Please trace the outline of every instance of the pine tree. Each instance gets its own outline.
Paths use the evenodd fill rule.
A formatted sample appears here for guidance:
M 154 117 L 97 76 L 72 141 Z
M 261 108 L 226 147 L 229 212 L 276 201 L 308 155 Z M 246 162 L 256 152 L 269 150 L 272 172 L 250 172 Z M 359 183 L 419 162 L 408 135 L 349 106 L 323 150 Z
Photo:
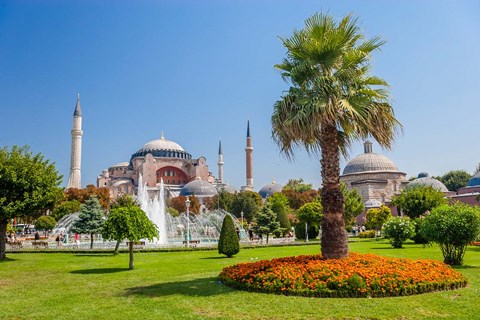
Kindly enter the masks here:
M 256 219 L 256 225 L 254 228 L 255 233 L 263 235 L 264 233 L 266 236 L 266 244 L 268 244 L 269 236 L 270 233 L 280 232 L 280 224 L 277 220 L 277 215 L 271 208 L 271 203 L 266 203 L 259 214 L 257 215 Z
M 93 235 L 102 233 L 104 221 L 103 216 L 103 212 L 99 200 L 95 196 L 91 196 L 81 207 L 79 218 L 73 225 L 72 230 L 73 232 L 81 234 L 90 234 L 91 238 L 90 247 L 91 250 L 93 247 Z
M 223 221 L 219 240 L 218 245 L 218 250 L 219 254 L 223 254 L 227 256 L 227 257 L 231 257 L 239 252 L 240 249 L 239 244 L 239 239 L 235 228 L 233 219 L 230 215 L 226 215 Z

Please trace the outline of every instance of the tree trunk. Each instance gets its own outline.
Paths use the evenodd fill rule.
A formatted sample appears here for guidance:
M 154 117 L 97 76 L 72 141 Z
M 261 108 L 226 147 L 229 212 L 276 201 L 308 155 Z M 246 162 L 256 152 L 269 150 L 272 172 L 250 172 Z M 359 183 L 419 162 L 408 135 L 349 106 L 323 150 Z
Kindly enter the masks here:
M 117 240 L 114 252 L 114 255 L 118 254 L 119 246 L 122 240 Z
M 339 179 L 340 173 L 340 168 L 338 132 L 335 125 L 322 124 L 321 141 L 320 139 L 322 157 L 321 162 L 321 169 L 323 185 L 322 195 L 323 216 L 322 223 L 321 251 L 324 258 L 329 259 L 338 259 L 348 256 L 348 235 L 345 229 L 344 215 L 343 212 L 344 197 L 340 189 L 340 183 Z
M 8 220 L 4 219 L 6 220 L 0 220 L 0 260 L 2 260 L 6 259 L 6 242 L 7 228 Z
M 90 249 L 93 249 L 94 234 L 92 232 L 91 234 Z
M 134 263 L 133 248 L 134 242 L 130 240 L 129 243 L 129 270 L 133 270 L 134 268 Z

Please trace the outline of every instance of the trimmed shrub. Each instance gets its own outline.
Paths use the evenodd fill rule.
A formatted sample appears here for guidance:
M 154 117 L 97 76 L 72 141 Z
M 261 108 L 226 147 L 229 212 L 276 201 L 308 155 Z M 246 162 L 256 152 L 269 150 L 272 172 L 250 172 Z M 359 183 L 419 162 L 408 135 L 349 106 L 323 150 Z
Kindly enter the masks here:
M 376 232 L 375 230 L 367 230 L 369 231 L 360 232 L 358 235 L 359 238 L 375 238 Z
M 408 239 L 413 237 L 415 233 L 415 226 L 413 222 L 409 218 L 405 217 L 394 217 L 389 220 L 383 225 L 382 229 L 386 238 L 389 238 L 391 245 L 395 248 L 402 248 L 404 242 Z
M 295 235 L 296 239 L 300 240 L 304 240 L 306 239 L 305 234 L 305 223 L 300 223 L 295 226 Z M 309 223 L 308 228 L 308 239 L 311 240 L 316 239 L 319 235 L 319 227 L 316 225 L 310 225 Z
M 231 257 L 236 254 L 240 251 L 239 240 L 234 224 L 233 218 L 229 215 L 226 215 L 223 221 L 219 240 L 218 245 L 218 250 L 219 254 L 223 254 L 227 256 L 227 257 Z
M 420 218 L 413 219 L 413 221 L 415 224 L 415 234 L 413 237 L 409 238 L 415 242 L 415 244 L 422 244 L 426 245 L 430 243 L 423 233 L 420 232 L 421 227 L 423 223 L 423 216 L 418 217 Z
M 454 205 L 443 205 L 432 210 L 431 214 L 426 215 L 422 224 L 421 232 L 430 241 L 438 243 L 441 248 L 445 264 L 456 265 L 462 265 L 467 245 L 473 241 L 478 237 L 480 230 L 480 208 L 476 206 L 472 206 L 456 202 Z

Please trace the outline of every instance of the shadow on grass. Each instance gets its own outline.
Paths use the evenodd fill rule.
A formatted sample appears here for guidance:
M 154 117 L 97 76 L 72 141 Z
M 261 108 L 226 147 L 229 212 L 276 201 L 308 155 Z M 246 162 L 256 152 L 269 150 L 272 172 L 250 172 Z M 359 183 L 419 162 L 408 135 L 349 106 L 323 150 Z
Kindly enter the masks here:
M 93 269 L 84 269 L 71 271 L 70 273 L 75 274 L 105 274 L 122 272 L 130 270 L 127 268 L 95 268 Z
M 14 259 L 6 257 L 4 259 L 0 259 L 0 263 L 4 263 L 16 261 L 18 259 Z
M 224 259 L 229 259 L 228 257 L 224 256 L 216 256 L 214 257 L 202 257 L 198 259 L 202 259 L 213 260 Z
M 75 254 L 72 256 L 79 257 L 104 257 L 109 256 L 111 257 L 116 256 L 112 253 L 108 253 L 96 254 L 91 254 L 85 253 L 87 254 L 78 253 L 76 254 Z
M 135 295 L 149 297 L 157 297 L 173 295 L 180 295 L 198 297 L 212 296 L 229 293 L 233 290 L 219 283 L 217 277 L 212 277 L 208 278 L 205 278 L 183 281 L 160 283 L 148 286 L 144 286 L 129 288 L 126 289 L 126 296 Z

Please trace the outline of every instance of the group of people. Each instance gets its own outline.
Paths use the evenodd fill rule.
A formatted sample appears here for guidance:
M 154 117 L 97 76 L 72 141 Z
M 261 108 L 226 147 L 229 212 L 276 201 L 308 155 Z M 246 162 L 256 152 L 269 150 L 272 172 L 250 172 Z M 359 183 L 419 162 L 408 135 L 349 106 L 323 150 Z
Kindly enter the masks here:
M 352 232 L 354 236 L 356 236 L 361 232 L 365 232 L 366 229 L 364 225 L 360 226 L 353 226 L 352 228 Z

